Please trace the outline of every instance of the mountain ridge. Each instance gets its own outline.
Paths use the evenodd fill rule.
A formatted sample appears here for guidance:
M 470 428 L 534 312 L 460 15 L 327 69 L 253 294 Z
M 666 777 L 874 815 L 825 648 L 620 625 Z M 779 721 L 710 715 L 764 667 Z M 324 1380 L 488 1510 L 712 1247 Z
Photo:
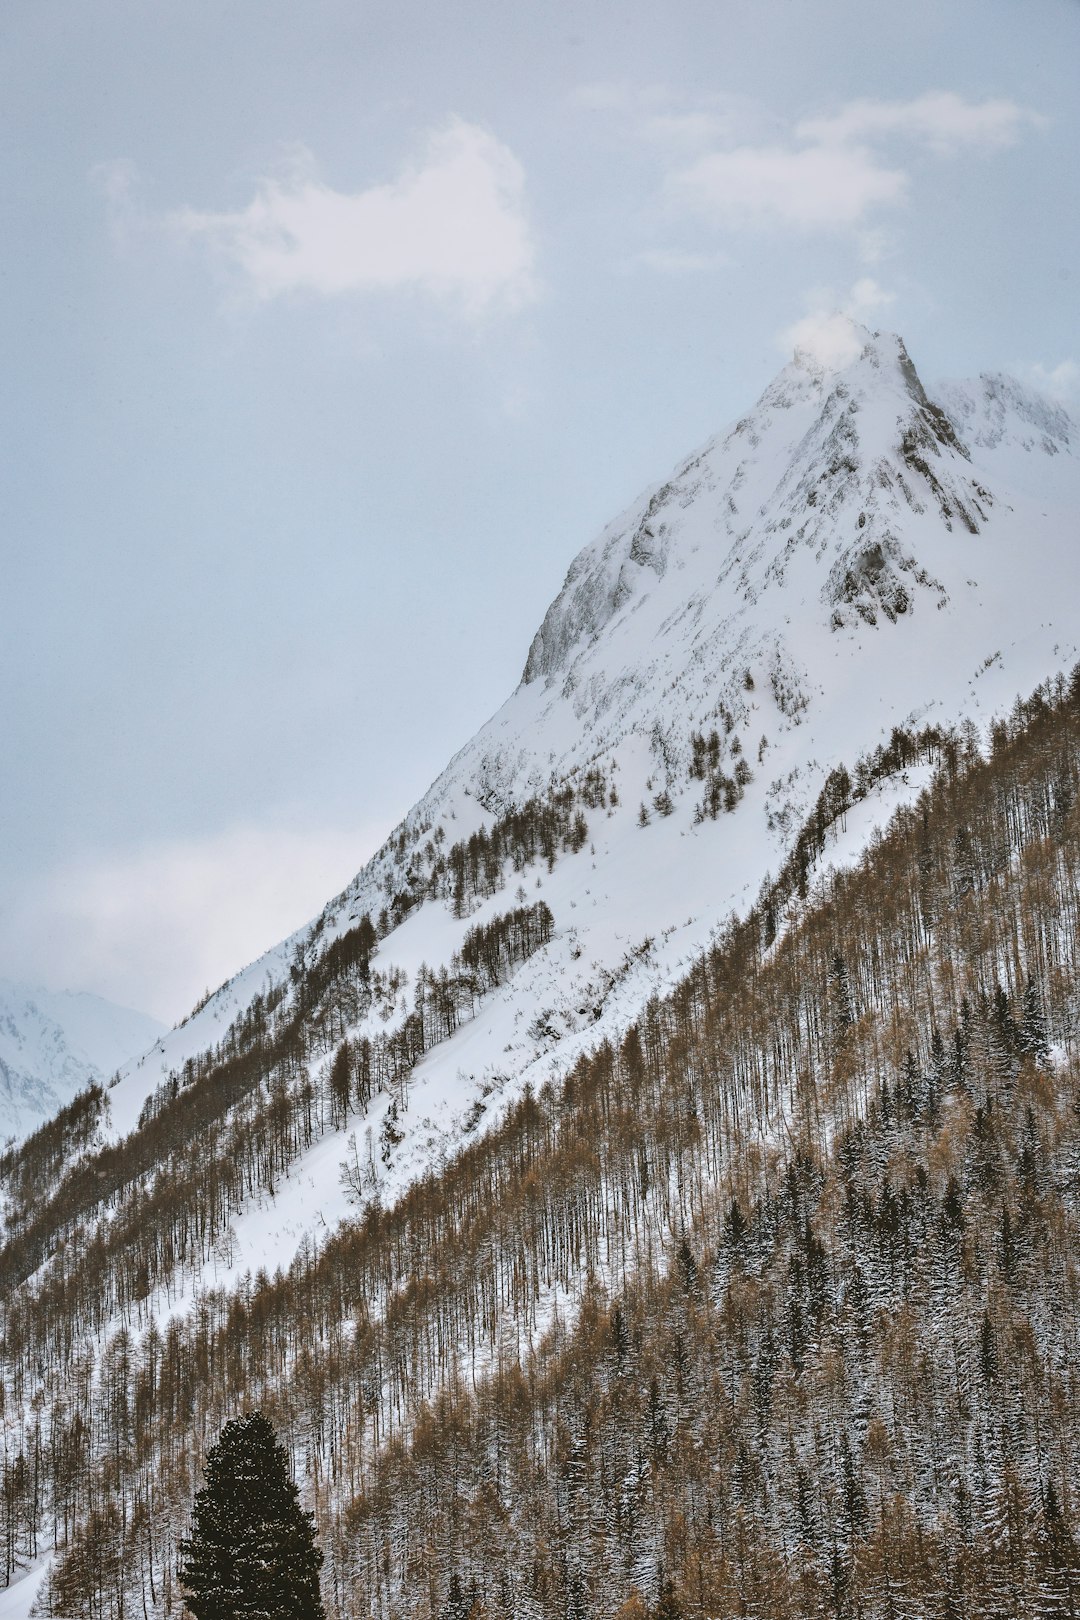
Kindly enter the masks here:
M 671 478 L 651 486 L 577 556 L 543 623 L 567 619 L 547 670 L 534 641 L 520 686 L 452 760 L 372 860 L 316 920 L 243 970 L 182 1026 L 128 1068 L 109 1095 L 112 1141 L 134 1128 L 148 1096 L 221 1038 L 257 996 L 289 997 L 291 980 L 364 918 L 385 916 L 376 958 L 391 982 L 400 977 L 395 1003 L 362 1026 L 372 1033 L 400 1027 L 420 971 L 450 959 L 471 924 L 494 918 L 507 903 L 497 891 L 459 918 L 437 897 L 445 851 L 486 837 L 513 808 L 599 773 L 607 783 L 603 805 L 587 812 L 589 848 L 527 874 L 555 914 L 554 940 L 491 998 L 489 1012 L 422 1060 L 401 1142 L 377 1168 L 381 1196 L 391 1198 L 455 1143 L 478 1107 L 488 1123 L 526 1086 L 559 1074 L 596 1040 L 617 1037 L 641 1002 L 674 982 L 730 915 L 750 905 L 767 873 L 778 869 L 831 771 L 885 746 L 894 726 L 988 724 L 1053 669 L 1070 666 L 1080 652 L 1075 625 L 1064 611 L 1077 559 L 1059 543 L 1080 510 L 1080 470 L 1068 417 L 1018 385 L 951 384 L 953 408 L 971 439 L 994 438 L 973 450 L 924 389 L 899 337 L 862 331 L 858 360 L 833 371 L 800 358 L 784 367 L 749 413 L 680 462 Z M 239 1221 L 236 1265 L 260 1263 L 350 1208 L 324 1174 L 344 1150 L 325 1142 L 303 1187 L 293 1184 L 272 1238 L 261 1217 Z M 876 824 L 929 780 L 921 767 L 877 786 L 835 851 L 853 860 Z M 604 623 L 591 622 L 573 595 L 597 573 Z M 527 1036 L 540 1008 L 548 1035 L 539 1044 Z M 1034 503 L 1021 474 L 1035 463 L 1039 494 Z M 387 1103 L 374 1101 L 370 1125 L 382 1131 Z M 694 752 L 715 734 L 715 751 Z

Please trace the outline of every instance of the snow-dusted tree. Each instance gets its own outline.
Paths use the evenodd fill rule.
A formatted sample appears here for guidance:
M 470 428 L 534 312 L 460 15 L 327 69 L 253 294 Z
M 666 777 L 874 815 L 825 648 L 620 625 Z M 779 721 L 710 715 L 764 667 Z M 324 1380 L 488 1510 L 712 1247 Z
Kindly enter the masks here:
M 297 1488 L 289 1476 L 287 1457 L 270 1421 L 255 1411 L 226 1424 L 216 1445 L 209 1450 L 205 1465 L 206 1485 L 195 1496 L 191 1536 L 181 1543 L 180 1577 L 187 1609 L 201 1620 L 323 1620 L 318 1574 L 323 1555 L 315 1544 L 312 1516 L 300 1508 Z

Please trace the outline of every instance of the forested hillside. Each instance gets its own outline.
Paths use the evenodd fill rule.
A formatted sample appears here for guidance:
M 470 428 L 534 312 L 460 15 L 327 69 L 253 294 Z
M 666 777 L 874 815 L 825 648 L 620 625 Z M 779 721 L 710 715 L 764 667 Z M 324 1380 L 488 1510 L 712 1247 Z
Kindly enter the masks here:
M 286 1439 L 325 1548 L 323 1599 L 334 1616 L 587 1616 L 642 1615 L 1031 1616 L 1077 1611 L 1077 1225 L 1079 1214 L 1080 675 L 1047 685 L 996 727 L 984 752 L 971 730 L 896 741 L 938 762 L 933 784 L 850 871 L 822 872 L 823 827 L 843 819 L 874 764 L 833 776 L 780 877 L 712 943 L 674 993 L 652 1001 L 618 1044 L 602 1040 L 562 1081 L 526 1093 L 498 1123 L 385 1207 L 376 1198 L 280 1273 L 202 1289 L 192 1311 L 161 1310 L 165 1239 L 211 1249 L 228 1224 L 228 1194 L 193 1203 L 181 1185 L 92 1156 L 75 1162 L 71 1209 L 42 1213 L 14 1159 L 6 1168 L 21 1211 L 5 1249 L 3 1546 L 6 1572 L 54 1544 L 53 1613 L 94 1617 L 177 1614 L 176 1561 L 205 1450 L 237 1410 L 263 1408 Z M 331 1109 L 354 1107 L 362 1066 L 343 1020 L 317 1023 L 328 1042 L 324 1092 L 251 1083 L 246 1129 L 270 1109 L 267 1141 L 289 1143 Z M 553 919 L 524 906 L 472 935 L 458 967 L 476 997 L 540 943 Z M 231 1083 L 228 1052 L 149 1108 L 142 1130 L 187 1129 L 181 1105 Z M 422 1040 L 442 1035 L 438 985 L 420 998 Z M 365 996 L 362 954 L 339 966 L 342 982 Z M 234 1151 L 206 1100 L 216 1164 Z M 237 1174 L 258 1176 L 258 1162 L 237 1143 Z M 114 1177 L 95 1206 L 88 1175 Z M 61 1128 L 77 1139 L 93 1102 Z M 310 1007 L 330 1006 L 313 978 Z

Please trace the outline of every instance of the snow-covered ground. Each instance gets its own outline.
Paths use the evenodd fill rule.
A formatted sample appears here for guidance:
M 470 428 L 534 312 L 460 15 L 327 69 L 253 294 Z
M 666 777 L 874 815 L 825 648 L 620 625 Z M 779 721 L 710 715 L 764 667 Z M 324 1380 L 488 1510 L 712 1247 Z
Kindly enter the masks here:
M 16 1579 L 12 1585 L 0 1591 L 0 1620 L 26 1620 L 48 1571 L 48 1560 L 39 1563 Z

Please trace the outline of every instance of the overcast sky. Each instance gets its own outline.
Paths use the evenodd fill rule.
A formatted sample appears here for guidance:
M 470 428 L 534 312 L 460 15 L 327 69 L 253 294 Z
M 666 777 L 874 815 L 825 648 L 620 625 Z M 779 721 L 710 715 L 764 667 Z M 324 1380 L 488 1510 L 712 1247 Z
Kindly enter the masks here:
M 829 347 L 835 309 L 902 332 L 924 377 L 1013 369 L 1075 403 L 1079 373 L 1078 0 L 909 0 L 901 6 L 842 0 L 577 0 L 565 6 L 511 0 L 5 0 L 0 21 L 3 482 L 0 671 L 0 975 L 95 991 L 174 1021 L 199 993 L 317 912 L 517 681 L 531 636 L 575 552 L 646 484 L 751 403 L 798 340 Z

